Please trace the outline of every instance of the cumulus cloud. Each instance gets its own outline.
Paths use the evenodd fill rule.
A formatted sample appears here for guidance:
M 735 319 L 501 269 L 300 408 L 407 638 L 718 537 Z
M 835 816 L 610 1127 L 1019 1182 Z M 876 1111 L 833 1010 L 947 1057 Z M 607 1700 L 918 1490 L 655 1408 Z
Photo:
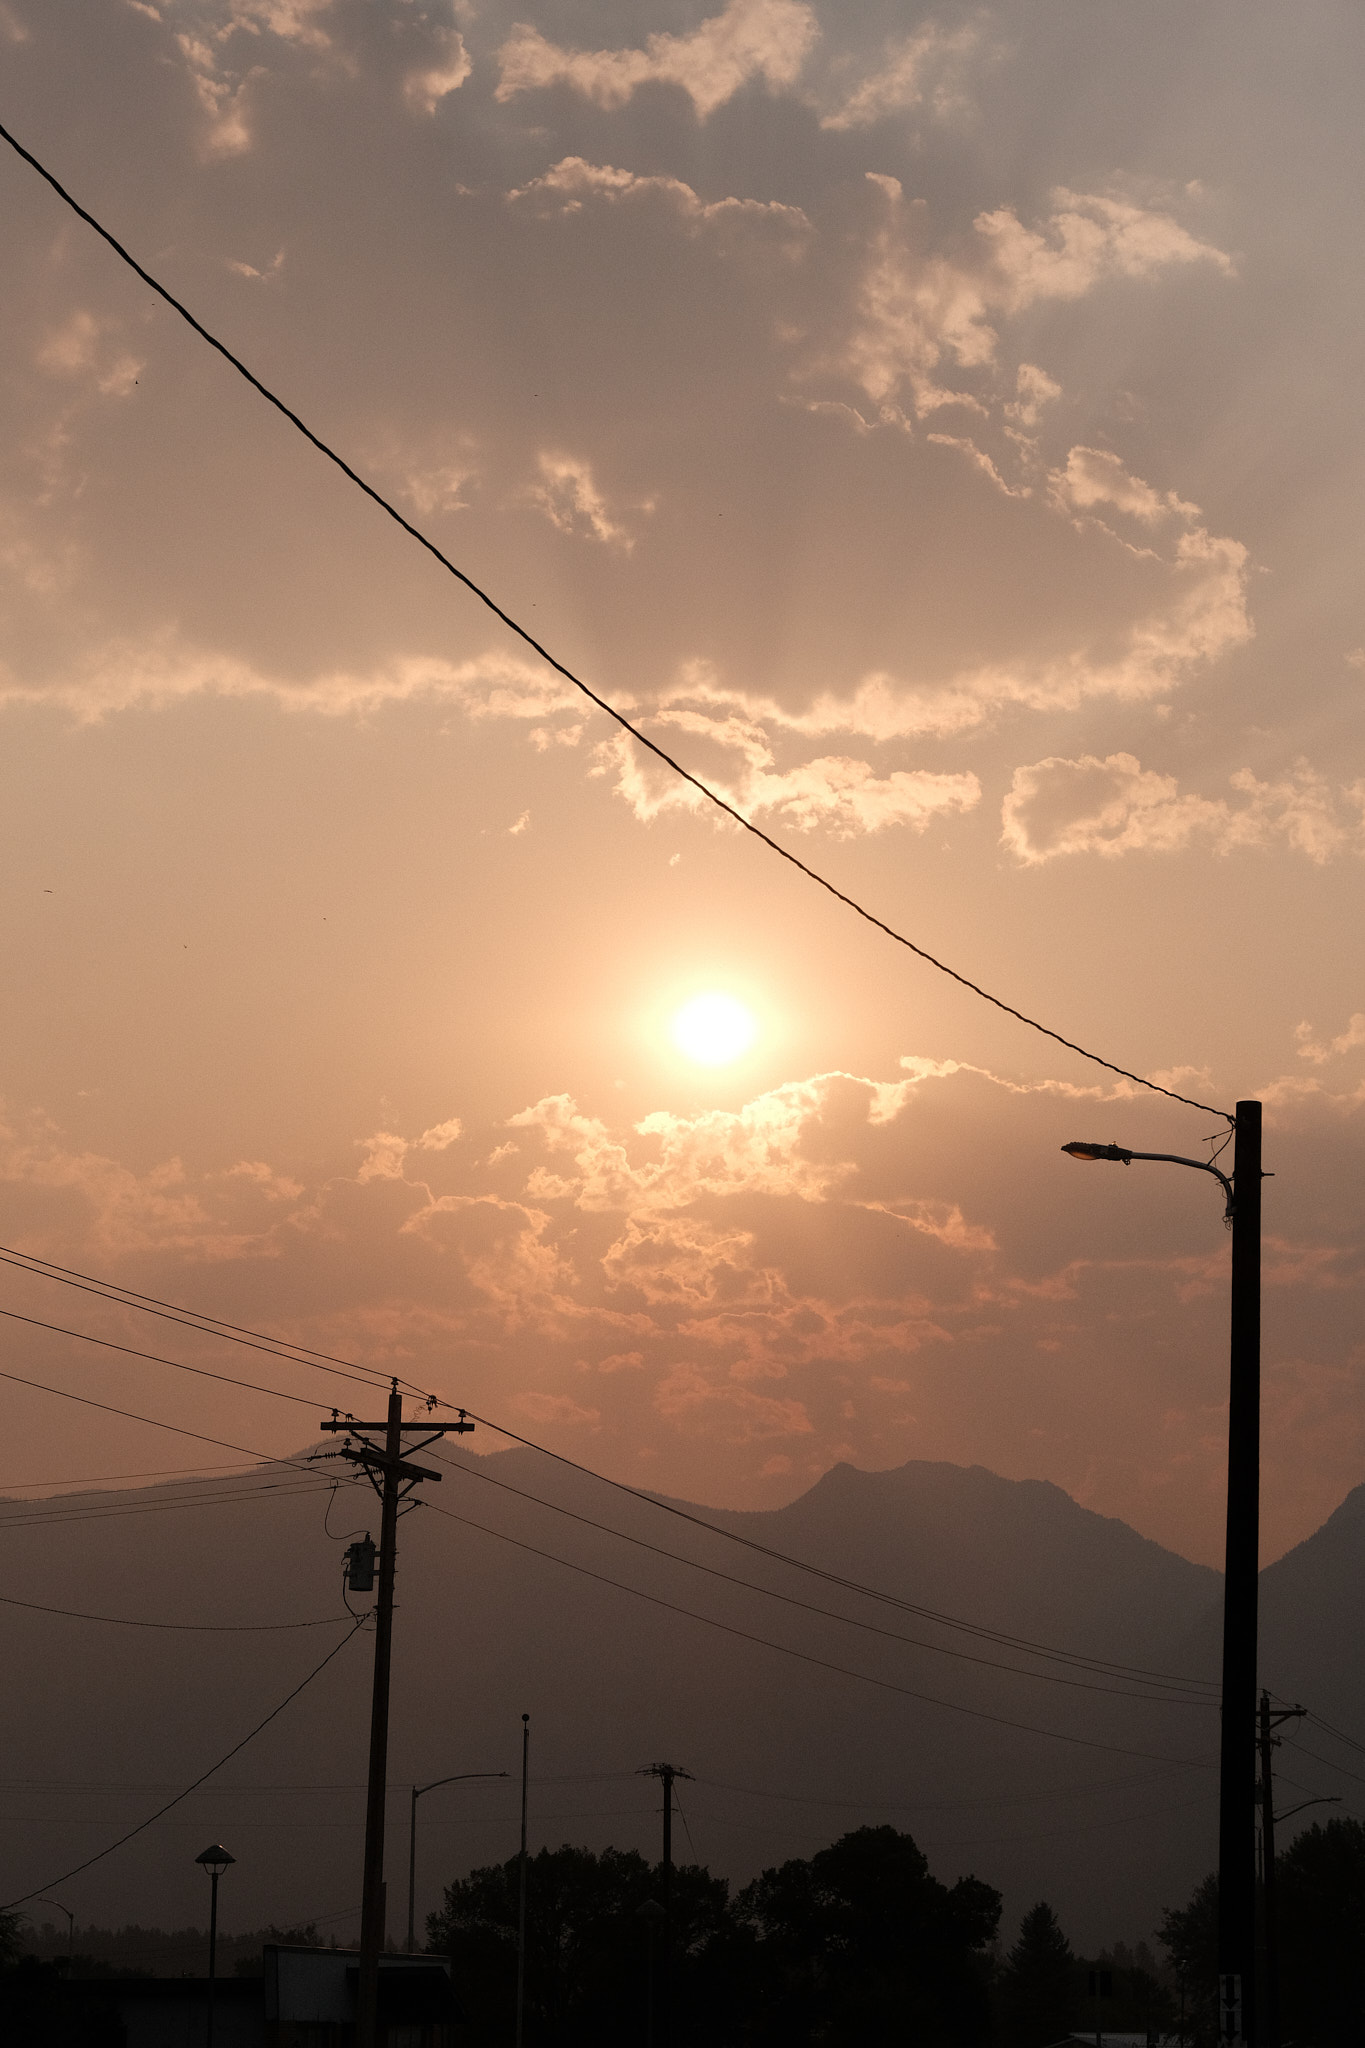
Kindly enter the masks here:
M 589 538 L 629 553 L 635 545 L 635 536 L 620 518 L 612 514 L 587 460 L 560 453 L 542 452 L 538 457 L 539 481 L 529 488 L 526 499 L 561 531 Z M 648 514 L 653 508 L 648 502 L 631 509 Z
M 1345 1031 L 1323 1042 L 1315 1040 L 1312 1025 L 1305 1021 L 1296 1027 L 1298 1057 L 1320 1066 L 1365 1044 L 1365 1012 L 1352 1013 Z
M 1061 856 L 1090 853 L 1113 859 L 1132 852 L 1173 852 L 1201 841 L 1220 854 L 1280 841 L 1319 865 L 1348 850 L 1365 851 L 1359 789 L 1337 790 L 1304 761 L 1279 781 L 1262 781 L 1245 769 L 1229 778 L 1236 798 L 1211 798 L 1180 790 L 1175 777 L 1143 768 L 1132 754 L 1118 753 L 1108 756 L 1053 757 L 1016 769 L 1002 812 L 1002 842 L 1022 865 L 1038 865 Z
M 1192 235 L 1169 214 L 1105 195 L 1057 190 L 1052 211 L 1039 225 L 1026 225 L 1009 206 L 981 212 L 974 221 L 974 240 L 951 253 L 926 247 L 924 209 L 907 201 L 899 180 L 869 171 L 867 181 L 882 197 L 882 221 L 872 234 L 851 322 L 838 359 L 844 372 L 875 402 L 884 403 L 906 392 L 918 416 L 962 399 L 939 376 L 945 362 L 970 371 L 994 362 L 1000 342 L 996 324 L 1042 302 L 1078 300 L 1113 279 L 1146 280 L 1171 266 L 1205 263 L 1226 274 L 1232 263 L 1223 252 Z
M 760 80 L 772 91 L 793 85 L 819 33 L 813 9 L 799 0 L 732 0 L 722 13 L 704 20 L 691 34 L 652 33 L 641 48 L 589 51 L 565 49 L 548 41 L 534 25 L 518 24 L 499 52 L 501 75 L 496 97 L 501 101 L 561 83 L 607 110 L 625 105 L 644 84 L 675 84 L 690 97 L 699 120 L 704 120 L 752 80 Z
M 794 254 L 813 230 L 803 209 L 776 201 L 763 201 L 731 196 L 705 203 L 690 184 L 674 176 L 636 173 L 610 165 L 595 164 L 577 156 L 566 156 L 525 185 L 508 191 L 507 202 L 545 218 L 567 218 L 594 206 L 605 209 L 654 204 L 665 207 L 675 223 L 688 233 L 730 226 L 775 228 Z
M 664 732 L 669 751 L 676 751 L 667 729 L 689 738 L 688 761 L 705 781 L 745 816 L 774 818 L 805 832 L 819 827 L 839 837 L 873 833 L 895 826 L 922 831 L 938 817 L 972 810 L 980 800 L 980 784 L 973 774 L 899 769 L 880 775 L 868 761 L 845 755 L 828 755 L 780 764 L 776 750 L 779 740 L 763 723 L 762 714 L 703 680 L 684 684 L 648 722 L 651 732 Z M 612 774 L 617 792 L 643 823 L 672 811 L 708 813 L 712 808 L 702 794 L 621 734 L 604 741 L 597 751 L 597 772 Z M 703 762 L 696 743 L 705 743 L 711 758 Z
M 866 127 L 896 114 L 924 106 L 940 119 L 961 111 L 965 104 L 964 71 L 982 49 L 985 23 L 979 18 L 950 28 L 931 18 L 911 33 L 888 41 L 880 62 L 865 75 L 835 110 L 822 116 L 821 127 L 837 132 Z
M 434 51 L 435 61 L 429 65 L 409 73 L 404 83 L 404 92 L 408 105 L 416 111 L 431 116 L 443 100 L 462 86 L 470 74 L 472 63 L 460 33 L 452 28 L 437 32 Z
M 286 710 L 341 717 L 369 714 L 388 705 L 423 702 L 448 703 L 472 718 L 537 721 L 582 704 L 581 694 L 543 665 L 501 649 L 458 663 L 435 657 L 400 658 L 365 672 L 335 671 L 302 678 L 273 676 L 237 658 L 188 646 L 169 630 L 150 639 L 107 643 L 59 676 L 35 680 L 20 676 L 0 662 L 0 703 L 50 704 L 89 722 L 136 707 L 166 706 L 198 696 L 267 700 Z

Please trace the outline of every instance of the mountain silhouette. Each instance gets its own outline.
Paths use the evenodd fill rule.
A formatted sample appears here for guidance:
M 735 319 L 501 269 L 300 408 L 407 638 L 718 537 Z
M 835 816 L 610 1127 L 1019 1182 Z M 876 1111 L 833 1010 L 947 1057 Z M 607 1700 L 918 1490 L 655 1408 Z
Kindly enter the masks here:
M 418 1925 L 448 1878 L 513 1853 L 518 1831 L 521 1712 L 532 1714 L 531 1843 L 658 1848 L 658 1783 L 637 1773 L 662 1757 L 687 1769 L 674 1852 L 739 1881 L 867 1822 L 910 1830 L 944 1881 L 973 1872 L 1004 1889 L 1008 1920 L 1045 1895 L 1079 1947 L 1144 1936 L 1216 1861 L 1219 1575 L 1076 1503 L 1054 1485 L 923 1460 L 875 1473 L 840 1464 L 785 1508 L 741 1513 L 633 1497 L 528 1449 L 479 1456 L 448 1446 L 442 1481 L 401 1521 L 390 1759 L 390 1934 L 406 1933 L 408 1787 L 459 1772 L 508 1771 L 509 1780 L 433 1790 L 420 1801 Z M 339 1584 L 344 1541 L 378 1525 L 378 1501 L 342 1467 L 336 1496 L 284 1464 L 246 1476 L 5 1504 L 9 1599 L 213 1631 L 123 1627 L 0 1605 L 9 1682 L 0 1701 L 6 1780 L 0 1897 L 44 1890 L 209 1768 L 315 1667 L 349 1627 Z M 220 1893 L 225 1928 L 307 1921 L 350 1939 L 358 1901 L 370 1677 L 367 1630 L 205 1787 L 57 1894 L 84 1922 L 183 1925 L 207 1916 L 198 1849 L 221 1838 L 237 1856 Z M 1365 1552 L 1365 1486 L 1312 1537 L 1264 1573 L 1265 1681 L 1357 1734 L 1365 1682 L 1354 1617 Z M 318 1627 L 221 1632 L 318 1619 Z

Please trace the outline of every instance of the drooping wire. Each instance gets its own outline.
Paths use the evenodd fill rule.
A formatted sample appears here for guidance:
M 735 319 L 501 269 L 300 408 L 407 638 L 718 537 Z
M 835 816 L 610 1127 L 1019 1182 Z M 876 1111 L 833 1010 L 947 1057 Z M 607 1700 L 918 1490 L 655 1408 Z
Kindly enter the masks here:
M 382 1391 L 387 1389 L 391 1375 L 384 1372 L 219 1319 L 208 1314 L 142 1294 L 101 1277 L 66 1268 L 0 1244 L 0 1261 L 18 1270 L 98 1295 L 118 1305 L 179 1323 L 207 1335 L 224 1337 L 245 1346 Z M 417 1397 L 426 1398 L 427 1390 L 405 1380 L 399 1384 Z
M 1203 1686 L 1216 1698 L 1218 1690 L 1214 1682 L 1086 1656 L 985 1627 L 904 1599 L 826 1569 L 730 1530 L 669 1500 L 608 1477 L 468 1409 L 461 1410 L 478 1424 L 577 1472 L 634 1499 L 764 1557 L 870 1599 L 968 1634 L 1053 1661 L 1116 1676 L 1158 1681 L 1193 1689 Z
M 220 1624 L 177 1622 L 110 1616 L 63 1608 L 0 1594 L 0 1604 L 35 1612 L 116 1626 L 177 1632 L 218 1633 L 261 1633 L 291 1631 L 336 1625 L 343 1617 L 336 1615 L 291 1622 Z
M 730 820 L 854 914 L 930 966 L 1007 1015 L 1099 1067 L 1152 1092 L 1233 1123 L 1233 1114 L 1196 1100 L 1105 1059 L 997 997 L 908 938 L 810 866 L 682 764 L 556 657 L 326 442 L 249 369 L 107 230 L 7 128 L 0 124 L 0 136 L 44 180 L 57 196 L 111 248 L 114 253 L 316 449 L 528 647 L 634 740 Z
M 720 1632 L 803 1663 L 908 1698 L 998 1726 L 1089 1749 L 1191 1768 L 1211 1768 L 1213 1759 L 1201 1757 L 1181 1757 L 1129 1747 L 1022 1722 L 935 1696 L 778 1642 L 625 1583 L 429 1501 L 422 1504 L 430 1512 L 617 1590 Z
M 237 1377 L 190 1364 L 119 1343 L 114 1340 L 53 1323 L 0 1307 L 0 1316 L 89 1344 L 162 1365 L 186 1373 L 307 1407 L 315 1414 L 320 1402 L 281 1389 L 243 1380 Z
M 1211 1706 L 1214 1702 L 1207 1693 L 1191 1689 L 1164 1694 L 1111 1685 L 1046 1671 L 1031 1671 L 1020 1666 L 907 1635 L 758 1584 L 623 1531 L 499 1479 L 473 1465 L 465 1465 L 435 1452 L 430 1454 L 447 1469 L 475 1479 L 621 1541 L 729 1584 L 890 1641 L 1028 1679 L 1143 1701 L 1150 1704 Z
M 60 1875 L 46 1880 L 28 1892 L 7 1902 L 0 1911 L 8 1912 L 63 1884 L 106 1858 L 154 1824 L 216 1774 L 287 1708 L 358 1634 L 364 1623 L 357 1623 L 327 1654 L 318 1665 L 275 1706 L 254 1728 L 197 1778 L 151 1815 L 101 1850 Z

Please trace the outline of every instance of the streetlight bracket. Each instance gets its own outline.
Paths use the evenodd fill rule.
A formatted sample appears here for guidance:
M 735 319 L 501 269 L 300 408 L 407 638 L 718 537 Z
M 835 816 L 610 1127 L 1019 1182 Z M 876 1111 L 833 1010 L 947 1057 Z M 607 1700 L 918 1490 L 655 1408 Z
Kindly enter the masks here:
M 1061 1148 L 1066 1154 L 1084 1161 L 1104 1160 L 1130 1164 L 1135 1160 L 1177 1164 L 1210 1174 L 1218 1180 L 1224 1192 L 1225 1204 L 1224 1220 L 1230 1223 L 1235 1213 L 1235 1191 L 1233 1181 L 1210 1162 L 1176 1155 L 1136 1151 L 1113 1143 L 1103 1144 L 1084 1141 L 1072 1141 Z

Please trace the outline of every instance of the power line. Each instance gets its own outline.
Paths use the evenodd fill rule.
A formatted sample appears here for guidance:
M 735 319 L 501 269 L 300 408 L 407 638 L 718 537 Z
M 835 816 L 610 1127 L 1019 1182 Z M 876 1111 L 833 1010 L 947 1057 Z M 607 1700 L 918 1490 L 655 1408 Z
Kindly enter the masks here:
M 684 766 L 553 655 L 311 428 L 135 258 L 2 124 L 0 135 L 40 176 L 59 198 L 111 248 L 115 254 L 311 444 L 536 654 L 624 731 L 728 818 L 854 914 L 930 966 L 1006 1014 L 1090 1062 L 1157 1094 L 1235 1123 L 1231 1114 L 1183 1095 L 1100 1056 L 1007 1003 L 916 944 L 802 860 Z
M 210 1379 L 306 1407 L 315 1413 L 319 1404 L 317 1400 L 289 1393 L 281 1389 L 250 1382 L 206 1368 L 198 1367 L 119 1343 L 113 1340 L 27 1316 L 10 1309 L 0 1308 L 0 1316 L 146 1361 L 153 1362 L 199 1377 Z
M 230 1492 L 181 1496 L 164 1501 L 89 1509 L 81 1512 L 38 1514 L 0 1519 L 0 1532 L 37 1527 L 46 1527 L 175 1512 L 184 1509 L 233 1504 L 267 1498 L 287 1498 L 299 1495 L 319 1495 L 330 1482 L 310 1482 L 301 1477 L 295 1484 L 271 1483 Z
M 117 1626 L 178 1632 L 219 1633 L 256 1633 L 289 1631 L 334 1625 L 347 1617 L 337 1615 L 292 1622 L 242 1624 L 207 1624 L 155 1621 L 124 1617 L 114 1617 L 58 1607 L 0 1594 L 0 1604 L 41 1613 Z
M 932 1609 L 843 1576 L 729 1530 L 669 1500 L 614 1479 L 475 1413 L 471 1408 L 462 1410 L 480 1425 L 608 1487 L 764 1557 L 896 1609 L 982 1639 L 1057 1662 L 1110 1675 L 1160 1681 L 1192 1689 L 1202 1687 L 1213 1697 L 1219 1696 L 1216 1683 L 1089 1657 L 1012 1635 Z
M 100 1401 L 5 1371 L 0 1371 L 0 1379 L 36 1390 L 111 1414 L 217 1447 L 230 1449 L 249 1457 L 305 1471 L 312 1470 L 303 1460 L 292 1458 L 271 1458 L 269 1454 L 238 1445 L 225 1440 Z
M 428 1501 L 422 1504 L 432 1512 L 622 1592 L 726 1634 L 821 1669 L 903 1696 L 992 1724 L 1086 1748 L 1152 1761 L 1196 1768 L 1210 1768 L 1210 1759 L 1182 1758 L 1101 1741 L 1030 1724 L 951 1701 L 837 1663 L 759 1635 L 622 1582 Z
M 387 1390 L 390 1374 L 264 1333 L 122 1287 L 119 1283 L 71 1269 L 0 1244 L 0 1261 L 35 1277 L 49 1279 L 107 1299 L 120 1305 L 192 1328 L 204 1334 L 227 1337 L 244 1345 L 373 1388 Z M 399 1382 L 410 1392 L 425 1399 L 427 1391 L 406 1381 Z
M 63 1884 L 103 1860 L 154 1824 L 211 1778 L 285 1710 L 321 1673 L 332 1660 L 355 1638 L 364 1622 L 357 1622 L 310 1673 L 297 1685 L 247 1734 L 207 1770 L 150 1816 L 103 1849 L 62 1874 L 46 1880 L 29 1892 L 6 1903 L 0 1910 L 7 1912 Z
M 236 1460 L 213 1465 L 207 1463 L 183 1468 L 154 1468 L 149 1470 L 99 1475 L 79 1475 L 57 1479 L 24 1482 L 10 1481 L 0 1486 L 0 1504 L 21 1493 L 42 1491 L 46 1488 L 68 1487 L 80 1490 L 88 1490 L 107 1483 L 143 1479 L 161 1479 L 240 1470 L 240 1461 Z
M 655 1544 L 516 1487 L 470 1465 L 464 1465 L 432 1453 L 446 1468 L 475 1478 L 595 1530 L 735 1586 L 891 1641 L 1028 1679 L 1159 1704 L 1210 1705 L 1214 1702 L 1204 1693 L 1160 1694 L 1107 1685 L 1045 1671 L 1029 1671 L 1023 1667 L 903 1634 L 753 1582 Z
M 1326 1722 L 1322 1717 L 1315 1712 L 1310 1711 L 1308 1718 L 1328 1735 L 1340 1741 L 1365 1756 L 1365 1743 Z

